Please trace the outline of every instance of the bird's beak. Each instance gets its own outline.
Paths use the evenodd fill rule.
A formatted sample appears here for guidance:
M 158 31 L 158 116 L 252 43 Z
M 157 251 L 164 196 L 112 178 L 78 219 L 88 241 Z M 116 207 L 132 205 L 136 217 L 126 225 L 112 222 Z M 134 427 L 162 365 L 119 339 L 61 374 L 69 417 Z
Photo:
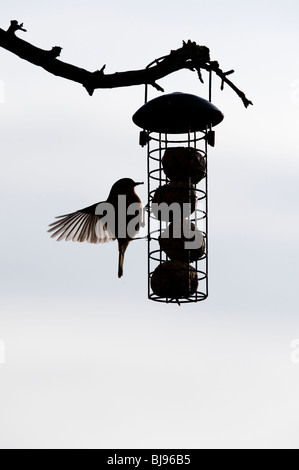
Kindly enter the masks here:
M 143 182 L 135 182 L 135 186 L 142 185 L 145 183 Z

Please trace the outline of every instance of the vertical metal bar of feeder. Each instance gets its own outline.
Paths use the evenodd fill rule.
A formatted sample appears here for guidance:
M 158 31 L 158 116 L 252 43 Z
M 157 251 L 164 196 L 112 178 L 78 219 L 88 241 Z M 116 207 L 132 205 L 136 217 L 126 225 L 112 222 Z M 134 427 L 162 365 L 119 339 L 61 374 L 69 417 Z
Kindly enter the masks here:
M 162 185 L 162 135 L 160 132 L 159 137 L 159 187 L 163 186 Z M 160 213 L 159 230 L 159 234 L 161 237 L 162 231 L 162 218 Z M 159 257 L 160 255 L 160 264 L 162 264 L 162 251 L 160 247 Z
M 150 288 L 151 290 L 150 281 L 150 267 L 151 263 L 150 256 L 151 232 L 150 227 L 150 216 L 151 206 L 150 195 L 151 191 L 150 184 L 150 141 L 148 141 L 147 146 L 147 185 L 148 191 L 147 212 L 147 217 L 148 231 L 147 229 L 148 235 L 148 241 L 147 245 L 148 249 L 148 298 L 150 298 Z
M 207 133 L 208 131 L 206 130 L 205 148 L 206 168 L 205 184 L 206 202 L 206 209 L 205 207 L 206 216 L 206 258 L 205 262 L 206 266 L 206 297 L 208 297 L 208 292 L 209 294 L 208 287 L 209 286 L 208 279 L 208 272 L 209 268 L 208 259 L 208 236 L 209 228 L 208 223 L 209 225 L 208 212 L 208 144 Z
M 194 220 L 195 230 L 196 230 L 198 226 L 197 219 L 197 210 L 195 207 Z M 193 136 L 194 142 L 194 148 L 197 149 L 197 135 L 195 131 Z M 196 273 L 198 273 L 198 259 L 197 261 L 196 259 L 195 264 Z M 198 290 L 197 288 L 195 295 L 195 300 L 198 301 Z M 196 191 L 196 186 L 195 189 Z
M 187 220 L 188 226 L 188 238 L 190 238 L 191 226 L 190 227 L 191 221 L 191 210 L 192 200 L 192 180 L 191 176 L 189 176 L 188 181 L 188 202 L 189 206 L 188 211 L 188 222 Z M 190 250 L 188 250 L 188 287 L 189 291 L 188 296 L 192 289 L 191 282 L 190 260 Z M 188 149 L 190 149 L 191 145 L 191 133 L 189 128 L 188 133 Z M 182 214 L 181 221 L 181 226 L 183 223 L 183 216 Z M 183 225 L 181 229 L 183 230 Z

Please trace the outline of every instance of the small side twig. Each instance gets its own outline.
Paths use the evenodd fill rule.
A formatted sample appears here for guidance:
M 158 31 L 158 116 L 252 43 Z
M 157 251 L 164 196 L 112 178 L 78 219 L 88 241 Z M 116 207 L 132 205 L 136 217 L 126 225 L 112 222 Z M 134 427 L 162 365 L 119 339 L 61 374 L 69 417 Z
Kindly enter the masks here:
M 18 21 L 14 20 L 11 20 L 11 23 L 7 31 L 8 34 L 15 34 L 16 32 L 16 31 L 20 30 L 24 32 L 27 32 L 27 30 L 23 28 L 23 23 L 19 24 Z

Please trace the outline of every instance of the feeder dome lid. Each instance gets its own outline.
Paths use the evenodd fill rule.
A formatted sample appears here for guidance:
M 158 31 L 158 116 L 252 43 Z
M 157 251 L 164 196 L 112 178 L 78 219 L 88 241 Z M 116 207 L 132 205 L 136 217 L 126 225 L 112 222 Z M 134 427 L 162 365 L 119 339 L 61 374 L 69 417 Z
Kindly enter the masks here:
M 177 92 L 171 94 L 163 95 L 148 102 L 139 109 L 133 116 L 133 122 L 138 126 L 145 130 L 152 132 L 171 134 L 179 134 L 183 133 L 201 131 L 205 130 L 207 126 L 215 126 L 223 120 L 224 116 L 220 110 L 210 102 L 198 96 L 191 94 Z

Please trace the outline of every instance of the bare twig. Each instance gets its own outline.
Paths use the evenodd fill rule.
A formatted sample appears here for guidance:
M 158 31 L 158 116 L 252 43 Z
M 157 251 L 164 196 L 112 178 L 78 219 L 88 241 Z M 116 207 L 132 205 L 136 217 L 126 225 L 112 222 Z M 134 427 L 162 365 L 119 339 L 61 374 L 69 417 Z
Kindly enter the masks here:
M 144 69 L 108 74 L 104 73 L 106 64 L 99 70 L 91 72 L 79 67 L 69 64 L 57 59 L 63 48 L 56 46 L 49 50 L 40 49 L 17 37 L 15 33 L 19 30 L 24 32 L 23 23 L 20 24 L 14 19 L 7 31 L 0 29 L 0 47 L 1 47 L 17 55 L 21 58 L 33 64 L 41 67 L 50 73 L 82 84 L 91 97 L 96 89 L 123 87 L 145 84 L 151 85 L 160 91 L 164 91 L 162 87 L 156 81 L 170 74 L 183 69 L 188 69 L 192 71 L 197 71 L 199 79 L 202 81 L 201 69 L 203 69 L 214 72 L 222 79 L 221 88 L 226 83 L 233 89 L 242 100 L 246 108 L 253 103 L 246 98 L 245 94 L 234 85 L 226 76 L 234 71 L 224 72 L 219 68 L 218 62 L 210 61 L 210 52 L 208 48 L 204 46 L 200 46 L 191 41 L 183 42 L 183 46 L 177 50 L 173 50 L 167 55 L 153 62 L 150 67 Z

